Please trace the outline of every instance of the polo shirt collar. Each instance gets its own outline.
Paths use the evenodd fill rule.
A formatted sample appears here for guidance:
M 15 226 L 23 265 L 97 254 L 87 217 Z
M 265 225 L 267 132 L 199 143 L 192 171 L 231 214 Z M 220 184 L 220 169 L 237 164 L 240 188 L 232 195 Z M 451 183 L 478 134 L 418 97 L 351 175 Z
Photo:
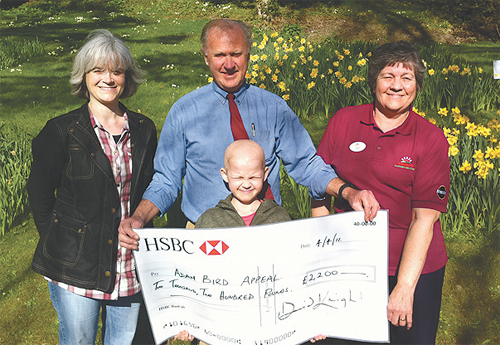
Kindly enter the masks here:
M 225 91 L 221 88 L 220 88 L 218 84 L 214 81 L 212 84 L 213 89 L 218 99 L 224 104 L 227 100 L 226 96 L 227 96 L 228 92 Z M 241 99 L 243 99 L 244 96 L 246 91 L 249 87 L 249 84 L 245 83 L 244 83 L 237 92 L 234 93 L 236 102 L 239 103 Z
M 394 134 L 410 135 L 415 121 L 415 115 L 420 116 L 414 112 L 411 104 L 410 106 L 410 112 L 404 122 L 400 126 L 395 129 L 385 133 L 386 134 L 391 134 L 391 132 Z M 367 111 L 363 114 L 360 120 L 362 124 L 374 126 L 374 127 L 378 128 L 375 122 L 374 117 L 374 113 L 375 105 L 373 102 L 373 106 L 367 107 Z

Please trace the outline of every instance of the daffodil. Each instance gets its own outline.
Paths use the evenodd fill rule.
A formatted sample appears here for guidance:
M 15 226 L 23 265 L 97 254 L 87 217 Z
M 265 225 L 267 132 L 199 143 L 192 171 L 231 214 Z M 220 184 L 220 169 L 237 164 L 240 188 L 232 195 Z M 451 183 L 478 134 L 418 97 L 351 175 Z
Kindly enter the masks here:
M 457 146 L 450 146 L 449 149 L 449 156 L 456 156 L 459 152 L 459 150 Z
M 472 169 L 472 167 L 470 163 L 466 160 L 467 161 L 464 161 L 459 169 L 461 171 L 464 173 L 466 173 Z

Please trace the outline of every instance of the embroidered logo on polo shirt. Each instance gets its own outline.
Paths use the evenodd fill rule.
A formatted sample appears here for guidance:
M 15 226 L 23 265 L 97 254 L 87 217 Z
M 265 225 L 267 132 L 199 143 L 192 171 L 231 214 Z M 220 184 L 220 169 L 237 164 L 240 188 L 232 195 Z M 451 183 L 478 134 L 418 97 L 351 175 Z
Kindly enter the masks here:
M 229 247 L 229 246 L 222 241 L 218 240 L 214 240 L 212 241 L 207 241 L 203 243 L 200 247 L 200 248 L 205 254 L 210 255 L 221 255 L 225 253 Z
M 415 170 L 415 168 L 412 162 L 412 160 L 411 158 L 406 156 L 407 157 L 402 157 L 399 163 L 395 164 L 394 166 L 398 168 L 402 168 L 411 170 Z
M 444 199 L 445 198 L 447 193 L 446 190 L 445 186 L 443 185 L 441 185 L 437 190 L 437 195 L 440 199 Z

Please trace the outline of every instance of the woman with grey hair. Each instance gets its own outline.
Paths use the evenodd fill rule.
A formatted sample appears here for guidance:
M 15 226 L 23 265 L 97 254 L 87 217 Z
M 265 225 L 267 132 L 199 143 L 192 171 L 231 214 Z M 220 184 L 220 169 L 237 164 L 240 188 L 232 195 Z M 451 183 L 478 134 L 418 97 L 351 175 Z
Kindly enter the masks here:
M 330 120 L 317 152 L 328 164 L 332 164 L 341 179 L 349 182 L 342 186 L 334 203 L 335 209 L 339 212 L 352 210 L 342 197 L 354 189 L 367 189 L 373 192 L 382 209 L 389 209 L 389 282 L 390 292 L 387 314 L 390 325 L 391 344 L 434 344 L 438 326 L 445 266 L 447 258 L 439 217 L 441 212 L 446 212 L 450 179 L 449 172 L 448 143 L 442 131 L 413 111 L 412 102 L 423 85 L 425 67 L 417 50 L 408 42 L 400 41 L 382 45 L 374 53 L 369 62 L 368 83 L 374 95 L 374 103 L 340 109 Z M 327 198 L 323 201 L 313 201 L 313 216 L 328 215 L 331 200 Z
M 30 203 L 40 238 L 32 263 L 33 270 L 43 275 L 48 282 L 50 296 L 59 319 L 59 344 L 95 344 L 99 318 L 102 310 L 102 332 L 104 344 L 131 344 L 135 333 L 141 300 L 139 283 L 136 275 L 134 259 L 130 250 L 118 246 L 118 227 L 121 221 L 133 213 L 153 175 L 153 161 L 157 140 L 155 124 L 145 116 L 128 110 L 119 99 L 132 96 L 136 91 L 144 72 L 139 69 L 125 43 L 106 30 L 96 30 L 90 33 L 75 57 L 71 78 L 72 94 L 88 100 L 82 107 L 50 120 L 32 142 L 33 160 L 28 185 Z

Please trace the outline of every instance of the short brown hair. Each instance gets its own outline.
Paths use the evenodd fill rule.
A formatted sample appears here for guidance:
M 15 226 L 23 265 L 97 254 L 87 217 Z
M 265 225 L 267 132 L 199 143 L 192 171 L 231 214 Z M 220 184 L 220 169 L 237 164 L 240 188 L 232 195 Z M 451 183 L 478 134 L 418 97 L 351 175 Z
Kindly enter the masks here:
M 406 41 L 399 41 L 390 43 L 384 44 L 377 48 L 369 60 L 368 75 L 367 81 L 370 88 L 373 91 L 376 85 L 378 76 L 381 70 L 387 66 L 391 66 L 401 62 L 405 67 L 413 69 L 415 75 L 417 87 L 417 92 L 422 89 L 426 68 L 419 53 L 412 44 Z

